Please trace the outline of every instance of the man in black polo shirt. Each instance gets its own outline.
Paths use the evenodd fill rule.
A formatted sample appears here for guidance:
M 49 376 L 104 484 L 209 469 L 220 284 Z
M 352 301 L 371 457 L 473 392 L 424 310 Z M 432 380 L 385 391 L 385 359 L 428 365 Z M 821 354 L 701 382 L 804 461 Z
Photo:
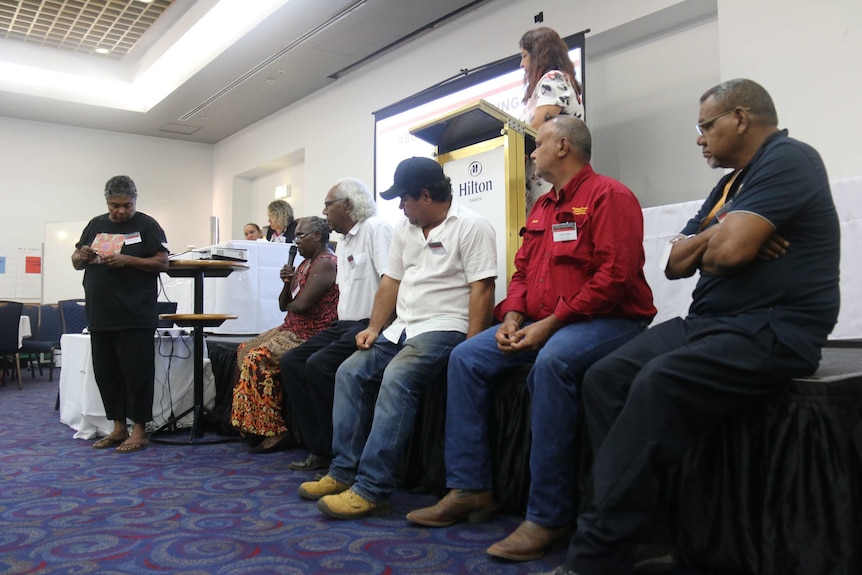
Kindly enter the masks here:
M 731 415 L 781 390 L 791 378 L 814 373 L 839 311 L 839 225 L 824 166 L 816 150 L 778 129 L 777 115 L 769 94 L 752 80 L 729 80 L 707 91 L 701 98 L 697 143 L 712 168 L 731 168 L 669 248 L 666 274 L 671 280 L 701 272 L 687 319 L 676 318 L 650 329 L 595 364 L 584 377 L 583 388 L 586 421 L 595 456 L 593 472 L 595 489 L 591 504 L 581 516 L 564 565 L 553 573 L 587 575 L 626 575 L 652 565 L 637 564 L 633 544 L 661 531 L 665 520 L 659 497 L 663 471 L 682 458 L 699 437 Z

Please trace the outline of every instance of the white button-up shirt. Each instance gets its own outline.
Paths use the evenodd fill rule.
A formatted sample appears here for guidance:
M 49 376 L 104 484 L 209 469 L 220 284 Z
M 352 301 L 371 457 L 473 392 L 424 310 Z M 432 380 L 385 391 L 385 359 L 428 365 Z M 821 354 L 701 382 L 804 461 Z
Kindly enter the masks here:
M 381 276 L 385 273 L 392 236 L 392 228 L 387 222 L 377 216 L 372 216 L 355 224 L 336 246 L 336 253 L 338 261 L 336 281 L 340 291 L 338 309 L 339 320 L 355 321 L 370 318 L 375 295 L 380 283 Z
M 432 229 L 426 238 L 421 227 L 413 225 L 405 218 L 395 227 L 386 275 L 400 282 L 396 305 L 396 320 L 382 333 L 387 340 L 396 344 L 405 330 L 407 339 L 432 331 L 458 331 L 467 334 L 469 322 L 470 283 L 496 277 L 496 247 L 495 232 L 490 223 L 478 213 L 453 202 L 443 223 Z

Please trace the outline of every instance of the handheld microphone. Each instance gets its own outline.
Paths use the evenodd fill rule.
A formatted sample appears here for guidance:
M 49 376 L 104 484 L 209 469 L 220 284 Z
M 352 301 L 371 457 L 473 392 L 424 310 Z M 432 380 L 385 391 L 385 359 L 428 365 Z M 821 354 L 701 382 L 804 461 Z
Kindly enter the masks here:
M 292 245 L 289 249 L 289 255 L 287 265 L 291 267 L 293 267 L 294 263 L 297 253 L 298 249 L 296 245 Z

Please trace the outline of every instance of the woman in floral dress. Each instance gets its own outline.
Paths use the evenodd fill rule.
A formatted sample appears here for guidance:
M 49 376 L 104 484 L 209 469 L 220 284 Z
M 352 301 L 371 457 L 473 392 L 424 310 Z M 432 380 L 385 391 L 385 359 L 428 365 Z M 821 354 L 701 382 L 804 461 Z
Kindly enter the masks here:
M 263 441 L 253 448 L 253 452 L 269 452 L 285 447 L 289 440 L 285 418 L 279 361 L 283 353 L 299 345 L 337 319 L 338 287 L 335 283 L 336 273 L 336 256 L 327 246 L 329 238 L 329 227 L 325 220 L 317 216 L 300 219 L 296 228 L 295 240 L 299 253 L 304 259 L 297 268 L 285 264 L 280 273 L 283 288 L 279 296 L 280 309 L 287 312 L 284 323 L 240 345 L 237 352 L 240 375 L 233 392 L 231 424 L 246 436 L 263 437 Z
M 520 120 L 537 130 L 546 121 L 558 115 L 571 115 L 583 119 L 582 93 L 581 87 L 576 78 L 574 68 L 568 54 L 568 47 L 555 30 L 547 27 L 541 27 L 527 31 L 520 39 L 521 60 L 520 65 L 525 71 L 525 92 L 523 100 L 525 107 Z M 534 161 L 527 157 L 527 168 L 526 201 L 528 214 L 536 199 L 551 189 L 551 185 L 535 173 Z

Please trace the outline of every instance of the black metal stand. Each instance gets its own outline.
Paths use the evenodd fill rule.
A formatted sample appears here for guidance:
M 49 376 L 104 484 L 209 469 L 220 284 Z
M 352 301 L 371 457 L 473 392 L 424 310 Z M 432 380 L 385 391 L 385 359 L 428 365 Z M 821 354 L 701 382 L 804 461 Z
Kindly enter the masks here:
M 159 318 L 172 320 L 179 327 L 192 327 L 194 347 L 193 370 L 193 406 L 178 415 L 173 416 L 164 424 L 150 434 L 150 438 L 156 443 L 179 444 L 222 443 L 237 440 L 237 437 L 229 436 L 204 437 L 204 415 L 217 416 L 204 406 L 204 376 L 203 369 L 204 327 L 218 327 L 227 319 L 236 319 L 233 315 L 203 314 L 203 285 L 205 276 L 216 277 L 226 277 L 235 269 L 243 269 L 248 266 L 231 262 L 199 261 L 173 262 L 167 273 L 174 277 L 192 277 L 194 281 L 194 314 L 164 314 Z M 179 428 L 178 422 L 189 413 L 194 414 L 190 432 Z

